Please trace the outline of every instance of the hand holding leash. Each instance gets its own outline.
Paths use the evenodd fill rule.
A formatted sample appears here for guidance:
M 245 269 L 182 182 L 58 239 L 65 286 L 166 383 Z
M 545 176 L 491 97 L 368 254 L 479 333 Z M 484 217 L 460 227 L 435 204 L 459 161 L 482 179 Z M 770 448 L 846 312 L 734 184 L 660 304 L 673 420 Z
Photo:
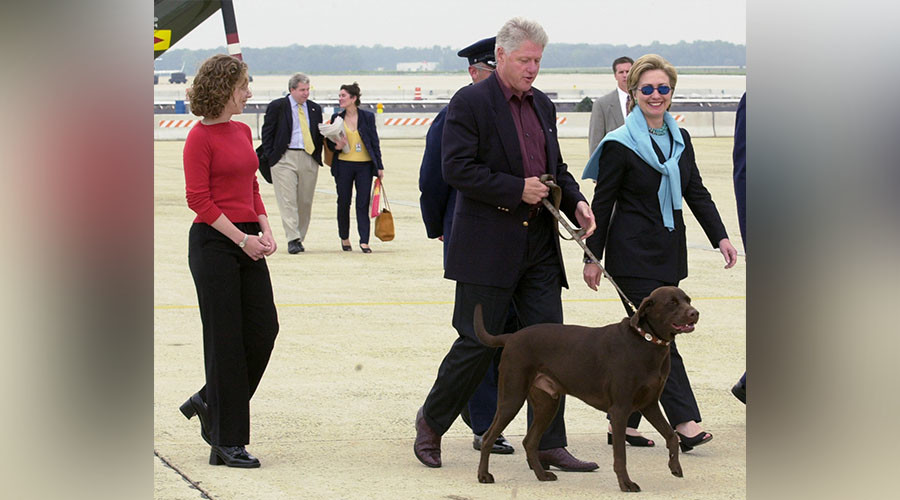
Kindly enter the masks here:
M 533 205 L 538 203 L 542 200 L 546 198 L 550 191 L 547 185 L 542 180 L 536 177 L 529 177 L 525 179 L 525 184 L 522 195 L 522 200 L 529 205 Z
M 546 174 L 541 177 L 541 182 L 547 185 L 550 190 L 550 196 L 541 200 L 544 205 L 571 236 L 582 248 L 588 256 L 593 264 L 599 267 L 600 271 L 613 285 L 619 294 L 629 307 L 634 315 L 637 309 L 602 266 L 597 258 L 586 245 L 583 240 L 587 238 L 596 229 L 596 225 L 592 212 L 589 219 L 582 214 L 583 220 L 578 220 L 581 225 L 589 224 L 587 228 L 574 229 L 561 214 L 558 209 L 561 199 L 561 189 L 555 182 L 552 175 Z M 596 276 L 596 283 L 599 284 L 600 277 Z M 553 198 L 553 204 L 549 199 Z M 576 213 L 576 218 L 580 219 Z M 591 288 L 596 290 L 596 286 Z M 581 202 L 578 207 L 581 208 Z

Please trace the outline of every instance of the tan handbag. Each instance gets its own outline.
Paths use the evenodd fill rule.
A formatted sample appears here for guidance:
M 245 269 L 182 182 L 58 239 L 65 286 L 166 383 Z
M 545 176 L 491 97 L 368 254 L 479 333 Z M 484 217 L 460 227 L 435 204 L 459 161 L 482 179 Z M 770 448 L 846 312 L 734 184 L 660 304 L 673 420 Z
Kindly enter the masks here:
M 395 233 L 393 218 L 390 209 L 384 186 L 380 179 L 376 178 L 374 190 L 376 192 L 380 191 L 380 197 L 383 201 L 383 207 L 375 218 L 375 223 L 374 234 L 379 240 L 387 242 L 394 239 Z M 373 196 L 374 200 L 378 196 Z

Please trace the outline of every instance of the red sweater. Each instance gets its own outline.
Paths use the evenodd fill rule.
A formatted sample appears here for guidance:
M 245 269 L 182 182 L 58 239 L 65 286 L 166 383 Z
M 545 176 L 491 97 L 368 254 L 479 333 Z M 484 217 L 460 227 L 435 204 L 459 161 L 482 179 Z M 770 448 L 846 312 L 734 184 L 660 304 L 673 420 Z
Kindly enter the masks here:
M 244 123 L 230 121 L 213 125 L 196 124 L 189 133 L 183 151 L 183 159 L 187 205 L 198 214 L 194 221 L 212 224 L 223 212 L 231 223 L 258 221 L 258 216 L 267 214 L 260 195 L 256 174 L 258 160 L 253 148 L 250 128 Z

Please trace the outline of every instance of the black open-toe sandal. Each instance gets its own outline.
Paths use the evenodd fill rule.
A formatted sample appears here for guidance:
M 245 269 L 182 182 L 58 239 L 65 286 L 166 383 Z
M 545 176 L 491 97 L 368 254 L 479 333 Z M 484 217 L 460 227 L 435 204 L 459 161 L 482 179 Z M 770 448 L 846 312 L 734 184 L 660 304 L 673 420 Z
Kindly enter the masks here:
M 679 436 L 681 452 L 686 452 L 691 450 L 695 447 L 712 440 L 713 434 L 703 431 L 690 438 L 677 431 L 675 433 Z
M 651 447 L 656 446 L 654 442 L 642 436 L 632 436 L 626 434 L 625 437 L 626 442 L 633 446 L 638 447 Z M 612 434 L 608 432 L 608 444 L 613 444 L 613 439 Z

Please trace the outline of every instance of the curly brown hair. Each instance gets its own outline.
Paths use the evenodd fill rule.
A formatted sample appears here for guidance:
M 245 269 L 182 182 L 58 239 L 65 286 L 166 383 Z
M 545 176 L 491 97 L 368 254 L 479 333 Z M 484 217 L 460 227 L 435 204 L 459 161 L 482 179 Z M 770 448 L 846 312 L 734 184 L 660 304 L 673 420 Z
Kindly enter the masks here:
M 202 63 L 191 85 L 187 90 L 187 98 L 190 103 L 191 111 L 194 115 L 210 118 L 216 118 L 220 116 L 229 99 L 231 99 L 235 89 L 248 77 L 248 67 L 246 63 L 230 55 L 224 54 L 216 54 Z

